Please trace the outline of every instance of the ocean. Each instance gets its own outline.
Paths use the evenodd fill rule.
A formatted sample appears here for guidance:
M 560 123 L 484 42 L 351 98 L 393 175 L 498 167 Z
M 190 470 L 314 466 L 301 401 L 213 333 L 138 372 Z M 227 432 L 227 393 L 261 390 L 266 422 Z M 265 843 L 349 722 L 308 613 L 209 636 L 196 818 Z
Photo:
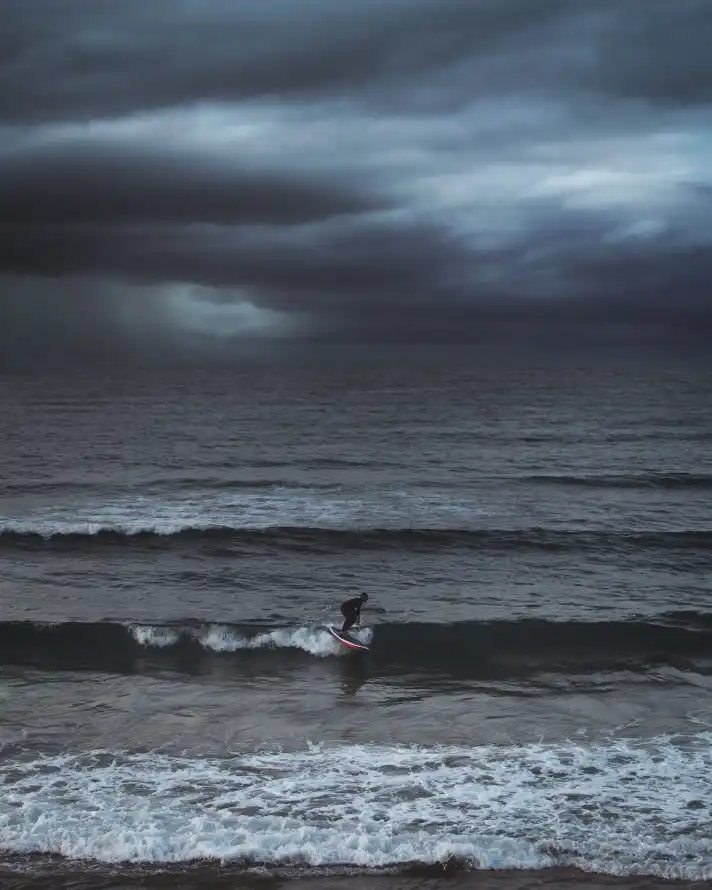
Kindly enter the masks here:
M 712 374 L 694 367 L 474 368 L 453 362 L 298 362 L 217 369 L 124 369 L 0 376 L 0 884 L 1 888 L 290 887 L 311 890 L 462 888 L 712 886 Z M 347 652 L 324 629 L 340 622 L 339 604 L 363 591 L 369 594 L 358 633 L 370 652 Z

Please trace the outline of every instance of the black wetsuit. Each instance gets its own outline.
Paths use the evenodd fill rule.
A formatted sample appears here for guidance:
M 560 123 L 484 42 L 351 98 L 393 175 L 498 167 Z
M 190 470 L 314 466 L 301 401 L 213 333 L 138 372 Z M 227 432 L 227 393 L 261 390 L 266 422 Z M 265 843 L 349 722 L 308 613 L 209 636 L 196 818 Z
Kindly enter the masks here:
M 353 625 L 356 621 L 360 621 L 360 614 L 362 603 L 361 597 L 356 597 L 343 602 L 340 608 L 341 612 L 345 619 L 341 630 L 342 634 L 347 632 Z

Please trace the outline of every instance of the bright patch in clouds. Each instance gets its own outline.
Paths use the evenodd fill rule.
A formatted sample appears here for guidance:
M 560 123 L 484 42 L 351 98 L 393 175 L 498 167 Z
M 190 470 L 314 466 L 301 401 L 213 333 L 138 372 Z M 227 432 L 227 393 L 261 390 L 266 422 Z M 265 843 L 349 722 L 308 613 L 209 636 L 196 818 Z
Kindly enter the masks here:
M 194 286 L 174 285 L 168 287 L 164 299 L 178 329 L 185 332 L 218 339 L 245 338 L 276 338 L 294 336 L 304 331 L 306 327 L 305 322 L 283 312 L 258 306 L 239 294 L 232 295 Z

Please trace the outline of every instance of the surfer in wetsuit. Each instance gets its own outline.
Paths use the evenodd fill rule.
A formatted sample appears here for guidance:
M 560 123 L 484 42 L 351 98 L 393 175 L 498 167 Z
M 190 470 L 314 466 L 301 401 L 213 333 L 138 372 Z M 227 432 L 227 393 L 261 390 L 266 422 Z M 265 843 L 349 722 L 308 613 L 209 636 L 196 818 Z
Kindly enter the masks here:
M 356 623 L 360 626 L 360 613 L 362 604 L 368 601 L 368 594 L 363 593 L 358 597 L 353 598 L 342 603 L 340 610 L 345 619 L 340 632 L 344 634 Z

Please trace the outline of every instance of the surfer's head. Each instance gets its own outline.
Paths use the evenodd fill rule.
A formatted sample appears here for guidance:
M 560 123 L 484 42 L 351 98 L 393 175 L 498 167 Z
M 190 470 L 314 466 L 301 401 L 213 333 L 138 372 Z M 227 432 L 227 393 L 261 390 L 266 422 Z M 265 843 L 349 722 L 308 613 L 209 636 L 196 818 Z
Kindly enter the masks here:
M 364 592 L 364 593 L 361 594 L 361 598 L 362 602 L 364 602 L 368 601 L 368 594 Z

